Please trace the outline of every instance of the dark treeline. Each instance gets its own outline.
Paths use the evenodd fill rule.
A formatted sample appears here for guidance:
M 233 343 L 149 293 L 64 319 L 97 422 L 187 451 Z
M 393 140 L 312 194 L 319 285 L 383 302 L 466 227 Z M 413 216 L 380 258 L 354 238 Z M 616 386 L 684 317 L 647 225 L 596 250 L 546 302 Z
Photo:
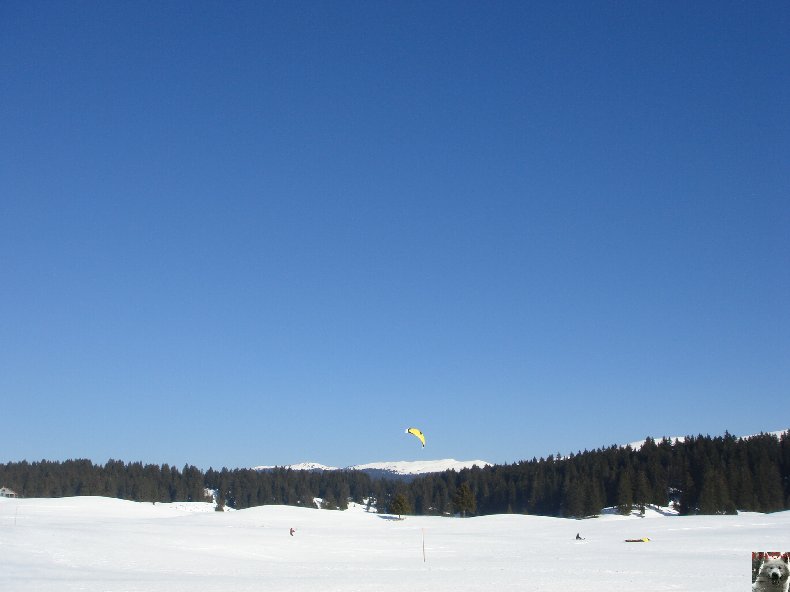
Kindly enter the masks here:
M 242 469 L 216 471 L 210 468 L 205 475 L 205 487 L 217 492 L 218 504 L 240 509 L 271 504 L 300 505 L 306 507 L 315 507 L 314 502 L 316 498 L 322 499 L 322 507 L 329 509 L 346 509 L 350 500 L 360 503 L 371 495 L 374 488 L 372 480 L 366 473 L 354 471 L 304 471 L 281 468 L 271 470 L 261 471 Z
M 655 441 L 650 439 L 638 450 L 616 446 L 559 457 L 520 462 L 512 465 L 503 465 L 430 475 L 410 483 L 406 493 L 416 513 L 443 513 L 457 511 L 455 497 L 460 484 L 466 483 L 474 493 L 477 514 L 518 513 L 573 517 L 595 516 L 605 507 L 615 507 L 624 514 L 649 505 L 666 506 L 672 503 L 683 514 L 721 514 L 742 511 L 771 512 L 790 508 L 790 431 L 779 438 L 766 434 L 742 440 L 728 434 L 722 437 L 698 436 L 673 445 L 669 440 Z
M 89 460 L 79 459 L 62 462 L 44 461 L 30 463 L 26 461 L 0 465 L 0 485 L 10 488 L 23 497 L 103 496 L 136 501 L 166 502 L 181 501 L 206 501 L 203 473 L 194 466 L 185 466 L 182 471 L 168 465 L 144 465 L 140 462 L 126 463 L 112 459 L 102 466 L 96 465 Z
M 138 501 L 209 501 L 206 490 L 216 491 L 218 504 L 240 509 L 269 504 L 313 506 L 315 498 L 321 498 L 326 509 L 345 509 L 349 500 L 361 503 L 373 499 L 378 510 L 430 515 L 518 513 L 572 517 L 595 516 L 605 507 L 616 507 L 624 514 L 649 505 L 666 506 L 673 503 L 681 513 L 723 514 L 739 510 L 769 512 L 790 508 L 790 432 L 779 438 L 766 434 L 742 440 L 726 433 L 724 437 L 696 436 L 674 444 L 667 440 L 657 442 L 650 439 L 638 450 L 613 446 L 608 448 L 491 467 L 450 471 L 422 476 L 409 482 L 373 478 L 361 471 L 299 471 L 283 468 L 266 471 L 246 469 L 202 471 L 192 466 L 147 465 L 111 460 L 103 466 L 85 460 L 22 462 L 0 465 L 0 486 L 9 487 L 24 497 L 57 497 L 77 495 L 98 495 Z

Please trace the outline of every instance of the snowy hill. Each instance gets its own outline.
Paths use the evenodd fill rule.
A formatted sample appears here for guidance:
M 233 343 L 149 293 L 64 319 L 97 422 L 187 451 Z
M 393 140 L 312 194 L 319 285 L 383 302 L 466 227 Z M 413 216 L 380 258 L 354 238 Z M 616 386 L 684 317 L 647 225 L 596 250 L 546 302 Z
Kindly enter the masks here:
M 365 511 L 363 506 L 351 505 L 347 511 L 335 512 L 276 505 L 222 513 L 162 503 L 140 503 L 97 497 L 50 499 L 0 499 L 0 592 L 119 591 L 172 592 L 176 591 L 209 592 L 279 590 L 293 592 L 354 590 L 392 592 L 410 589 L 437 592 L 470 592 L 483 590 L 564 592 L 569 589 L 590 592 L 637 589 L 641 592 L 690 591 L 740 592 L 750 585 L 751 551 L 790 549 L 790 512 L 728 516 L 672 516 L 654 512 L 643 518 L 610 514 L 589 521 L 513 514 L 465 518 L 409 516 L 402 520 Z M 649 542 L 631 545 L 624 540 L 648 538 Z M 577 531 L 584 540 L 574 540 Z
M 493 464 L 483 460 L 459 461 L 452 459 L 442 459 L 427 461 L 403 461 L 377 462 L 346 467 L 342 470 L 353 470 L 365 472 L 374 478 L 409 479 L 423 474 L 436 473 L 452 470 L 458 471 L 476 466 L 481 468 Z M 313 471 L 340 470 L 342 469 L 313 462 L 305 462 L 281 467 L 286 469 Z M 277 467 L 263 465 L 252 468 L 256 470 L 271 470 Z

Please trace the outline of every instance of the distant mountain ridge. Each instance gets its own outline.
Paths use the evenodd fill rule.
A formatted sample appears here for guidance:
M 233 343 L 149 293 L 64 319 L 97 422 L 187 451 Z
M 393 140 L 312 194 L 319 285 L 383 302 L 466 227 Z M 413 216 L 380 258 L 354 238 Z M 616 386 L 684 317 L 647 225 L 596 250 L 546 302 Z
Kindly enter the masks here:
M 303 462 L 290 465 L 286 465 L 282 466 L 278 465 L 264 465 L 252 467 L 252 470 L 263 471 L 273 470 L 279 468 L 283 468 L 293 470 L 316 471 L 324 471 L 339 470 L 339 468 L 325 465 L 314 462 Z
M 420 475 L 443 472 L 449 470 L 458 471 L 476 466 L 482 468 L 494 464 L 487 461 L 480 460 L 460 461 L 453 459 L 440 459 L 442 460 L 419 461 L 395 461 L 377 462 L 350 466 L 342 468 L 333 467 L 314 462 L 304 462 L 280 467 L 264 465 L 253 467 L 253 470 L 262 471 L 269 471 L 279 467 L 293 470 L 316 471 L 329 471 L 340 470 L 364 472 L 375 478 L 403 479 L 407 480 Z

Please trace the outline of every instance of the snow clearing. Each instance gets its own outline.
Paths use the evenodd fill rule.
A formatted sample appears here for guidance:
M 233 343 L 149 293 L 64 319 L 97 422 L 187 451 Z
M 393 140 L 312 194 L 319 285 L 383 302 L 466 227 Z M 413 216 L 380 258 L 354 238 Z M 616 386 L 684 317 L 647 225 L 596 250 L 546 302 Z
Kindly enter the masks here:
M 439 592 L 494 590 L 503 591 L 557 591 L 571 589 L 599 592 L 621 589 L 735 592 L 749 589 L 752 550 L 790 550 L 790 512 L 728 516 L 678 516 L 650 509 L 645 517 L 609 515 L 583 520 L 517 515 L 501 515 L 467 518 L 410 516 L 403 520 L 366 511 L 354 503 L 345 512 L 280 506 L 264 506 L 240 511 L 216 512 L 211 504 L 151 504 L 96 497 L 52 499 L 0 499 L 0 591 L 17 592 L 105 592 L 350 591 L 400 592 L 405 589 Z M 645 538 L 648 544 L 626 544 L 624 540 Z M 584 540 L 574 538 L 579 531 Z

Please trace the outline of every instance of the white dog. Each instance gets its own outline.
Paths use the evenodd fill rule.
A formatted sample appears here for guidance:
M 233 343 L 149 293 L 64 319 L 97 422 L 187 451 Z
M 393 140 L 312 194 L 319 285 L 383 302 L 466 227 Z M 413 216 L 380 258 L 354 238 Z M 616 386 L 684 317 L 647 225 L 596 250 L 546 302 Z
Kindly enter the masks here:
M 788 587 L 790 584 L 790 566 L 787 555 L 782 557 L 772 558 L 767 557 L 761 565 L 756 579 L 752 587 L 753 592 L 788 592 Z

